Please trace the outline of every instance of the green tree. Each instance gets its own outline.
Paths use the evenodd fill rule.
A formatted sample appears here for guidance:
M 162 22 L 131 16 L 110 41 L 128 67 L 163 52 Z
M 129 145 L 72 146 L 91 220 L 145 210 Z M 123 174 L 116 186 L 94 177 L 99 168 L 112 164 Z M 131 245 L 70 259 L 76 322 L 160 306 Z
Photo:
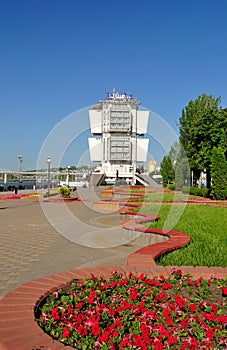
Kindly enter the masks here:
M 180 139 L 189 160 L 190 167 L 193 172 L 195 177 L 199 178 L 200 172 L 206 170 L 207 178 L 207 187 L 210 187 L 211 156 L 212 149 L 221 145 L 224 146 L 226 141 L 227 120 L 226 115 L 226 110 L 219 107 L 221 100 L 220 98 L 216 98 L 203 94 L 194 101 L 190 100 L 188 104 L 182 111 L 182 115 L 179 121 Z
M 163 186 L 166 187 L 170 182 L 174 181 L 175 176 L 174 171 L 171 160 L 170 156 L 164 156 L 164 157 L 160 165 L 160 170 L 163 180 Z
M 184 149 L 181 143 L 179 142 L 175 142 L 171 148 L 169 154 L 175 175 L 176 189 L 181 189 L 183 185 L 189 185 L 190 179 L 190 170 L 188 160 Z
M 212 185 L 211 194 L 212 198 L 220 200 L 220 199 L 224 199 L 227 198 L 227 163 L 225 155 L 221 147 L 214 147 L 212 151 L 211 160 L 211 167 Z
M 184 184 L 184 181 L 183 170 L 180 163 L 176 166 L 175 173 L 175 178 L 176 190 L 181 190 Z

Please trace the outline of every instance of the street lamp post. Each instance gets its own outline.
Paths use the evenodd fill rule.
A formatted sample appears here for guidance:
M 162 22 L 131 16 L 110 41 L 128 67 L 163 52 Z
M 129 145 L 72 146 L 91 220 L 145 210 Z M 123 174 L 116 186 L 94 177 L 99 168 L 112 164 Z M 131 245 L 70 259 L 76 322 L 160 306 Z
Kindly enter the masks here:
M 48 186 L 47 193 L 47 197 L 49 197 L 50 191 L 50 169 L 51 159 L 48 155 L 47 160 L 47 180 Z
M 34 175 L 33 178 L 33 190 L 36 190 L 36 175 Z
M 23 159 L 23 155 L 19 155 L 18 158 L 18 164 L 19 178 L 19 182 L 21 182 L 21 175 L 22 167 Z
M 69 182 L 70 178 L 69 180 L 70 170 L 70 166 L 68 166 L 67 169 L 67 184 L 69 188 L 69 184 L 70 180 Z

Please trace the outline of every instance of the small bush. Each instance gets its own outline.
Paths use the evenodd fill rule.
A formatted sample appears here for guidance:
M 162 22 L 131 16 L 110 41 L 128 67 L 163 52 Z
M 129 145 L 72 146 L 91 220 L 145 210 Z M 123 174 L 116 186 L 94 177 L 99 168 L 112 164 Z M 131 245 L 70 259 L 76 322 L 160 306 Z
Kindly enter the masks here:
M 59 189 L 60 194 L 64 197 L 68 197 L 70 194 L 70 189 L 67 187 L 63 186 L 62 185 Z
M 169 190 L 174 190 L 172 191 L 176 190 L 176 185 L 174 184 L 170 184 L 168 187 Z
M 182 188 L 182 192 L 188 194 L 196 196 L 199 196 L 205 198 L 209 198 L 210 191 L 208 190 L 210 189 L 205 188 L 191 187 L 185 186 Z
M 183 186 L 182 189 L 182 193 L 186 194 L 190 194 L 190 187 L 188 186 Z

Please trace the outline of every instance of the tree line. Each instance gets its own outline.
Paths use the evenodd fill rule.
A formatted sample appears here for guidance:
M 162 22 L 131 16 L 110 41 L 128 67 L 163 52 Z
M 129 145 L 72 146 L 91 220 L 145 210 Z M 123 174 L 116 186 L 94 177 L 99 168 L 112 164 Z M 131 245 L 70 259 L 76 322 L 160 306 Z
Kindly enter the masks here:
M 211 95 L 202 94 L 202 96 L 198 96 L 194 101 L 190 100 L 186 107 L 182 109 L 182 113 L 178 123 L 179 131 L 179 141 L 172 146 L 169 153 L 164 157 L 160 165 L 160 169 L 163 180 L 163 185 L 166 186 L 170 183 L 174 183 L 177 190 L 181 190 L 183 186 L 200 187 L 206 187 L 209 191 L 209 195 L 215 199 L 223 199 L 227 198 L 227 108 L 220 107 L 221 98 L 215 98 Z M 205 179 L 201 179 L 201 174 L 203 174 Z

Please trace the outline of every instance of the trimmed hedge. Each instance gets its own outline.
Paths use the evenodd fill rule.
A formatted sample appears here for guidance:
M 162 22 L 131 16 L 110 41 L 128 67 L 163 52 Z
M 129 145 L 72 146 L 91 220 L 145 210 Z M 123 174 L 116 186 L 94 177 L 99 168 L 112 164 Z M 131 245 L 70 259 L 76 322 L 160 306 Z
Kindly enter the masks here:
M 182 192 L 186 194 L 194 195 L 195 196 L 199 196 L 205 198 L 209 198 L 210 194 L 210 190 L 206 188 L 191 187 L 185 186 L 182 188 Z

